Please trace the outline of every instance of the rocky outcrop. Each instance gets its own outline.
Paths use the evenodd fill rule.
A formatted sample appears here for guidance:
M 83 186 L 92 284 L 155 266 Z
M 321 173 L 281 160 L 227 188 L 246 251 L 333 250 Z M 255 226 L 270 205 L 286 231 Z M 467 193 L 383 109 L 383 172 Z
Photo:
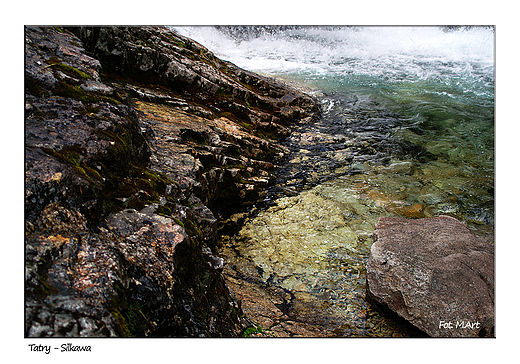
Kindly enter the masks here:
M 260 197 L 272 178 L 273 163 L 285 152 L 274 140 L 287 134 L 289 125 L 305 118 L 311 118 L 318 108 L 312 99 L 272 80 L 255 75 L 219 60 L 199 44 L 159 27 L 60 28 L 56 27 L 26 27 L 25 32 L 25 208 L 26 216 L 25 335 L 29 337 L 52 336 L 190 336 L 238 336 L 248 323 L 222 277 L 222 259 L 214 254 L 218 217 L 240 209 Z
M 494 248 L 490 243 L 475 235 L 462 223 L 452 217 L 440 216 L 440 217 L 421 219 L 409 219 L 390 217 L 383 217 L 379 219 L 374 232 L 374 242 L 367 265 L 367 296 L 377 303 L 390 309 L 430 336 L 437 337 L 494 337 Z
M 314 99 L 274 81 L 239 68 L 231 63 L 218 59 L 204 47 L 190 39 L 176 34 L 165 28 L 151 27 L 105 27 L 101 28 L 70 28 L 73 32 L 82 38 L 87 48 L 103 65 L 103 70 L 109 74 L 107 78 L 125 81 L 121 93 L 127 93 L 139 99 L 136 108 L 143 113 L 142 125 L 149 125 L 155 134 L 154 143 L 156 154 L 161 154 L 167 166 L 152 156 L 153 167 L 163 171 L 183 187 L 196 190 L 199 197 L 216 213 L 236 211 L 244 202 L 258 199 L 265 190 L 265 185 L 275 177 L 271 174 L 273 161 L 287 151 L 272 141 L 289 135 L 289 126 L 300 120 L 311 121 L 319 109 Z
M 258 135 L 273 136 L 287 135 L 289 131 L 286 127 L 296 119 L 310 116 L 309 111 L 317 111 L 317 106 L 313 99 L 268 79 L 239 68 L 231 63 L 219 59 L 198 43 L 174 33 L 165 28 L 149 27 L 105 27 L 103 28 L 72 28 L 71 30 L 80 36 L 95 57 L 101 61 L 105 72 L 129 78 L 144 85 L 149 85 L 167 92 L 159 96 L 153 96 L 167 103 L 184 103 L 185 107 L 195 109 L 203 116 L 229 116 L 243 126 Z M 143 96 L 151 97 L 144 92 Z

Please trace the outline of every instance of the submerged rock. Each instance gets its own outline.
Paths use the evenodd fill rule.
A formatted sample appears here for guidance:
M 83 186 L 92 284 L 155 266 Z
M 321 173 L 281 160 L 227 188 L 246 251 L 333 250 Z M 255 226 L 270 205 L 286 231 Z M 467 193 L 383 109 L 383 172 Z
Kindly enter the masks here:
M 465 225 L 452 217 L 440 216 L 435 218 L 409 219 L 390 217 L 380 217 L 374 232 L 374 242 L 367 265 L 367 296 L 377 303 L 390 309 L 430 336 L 435 337 L 494 337 L 494 248 L 490 243 L 472 233 Z

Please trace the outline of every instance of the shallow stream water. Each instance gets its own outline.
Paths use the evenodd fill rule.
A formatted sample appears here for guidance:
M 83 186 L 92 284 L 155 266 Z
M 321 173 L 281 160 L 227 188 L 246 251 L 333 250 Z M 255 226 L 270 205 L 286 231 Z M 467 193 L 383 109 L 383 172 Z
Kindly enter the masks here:
M 380 216 L 398 216 L 416 218 L 449 215 L 462 220 L 477 234 L 493 242 L 494 238 L 494 30 L 487 27 L 460 28 L 422 27 L 224 27 L 175 28 L 175 30 L 200 42 L 219 56 L 247 69 L 279 78 L 306 89 L 321 101 L 323 117 L 316 123 L 298 125 L 285 143 L 291 153 L 278 171 L 278 182 L 269 189 L 269 196 L 254 209 L 237 235 L 223 239 L 220 254 L 243 274 L 254 273 L 264 284 L 279 287 L 291 295 L 289 311 L 293 318 L 321 327 L 328 336 L 406 336 L 411 334 L 375 311 L 365 301 L 365 264 L 370 252 L 374 227 Z

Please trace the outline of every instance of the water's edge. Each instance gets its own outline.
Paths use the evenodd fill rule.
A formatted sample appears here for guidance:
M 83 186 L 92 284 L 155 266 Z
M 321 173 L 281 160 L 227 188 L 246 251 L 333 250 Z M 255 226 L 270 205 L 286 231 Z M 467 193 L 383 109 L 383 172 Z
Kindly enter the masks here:
M 433 151 L 418 139 L 417 129 L 403 116 L 379 106 L 372 100 L 353 93 L 336 96 L 320 94 L 323 117 L 315 123 L 295 126 L 284 144 L 291 152 L 277 171 L 278 180 L 269 189 L 269 195 L 248 213 L 232 216 L 232 220 L 239 222 L 240 228 L 235 235 L 221 237 L 219 253 L 226 261 L 225 275 L 230 285 L 248 303 L 243 303 L 246 312 L 272 336 L 352 336 L 375 337 L 416 337 L 425 335 L 391 313 L 368 302 L 366 298 L 365 265 L 369 255 L 374 227 L 380 216 L 398 216 L 410 218 L 430 217 L 445 214 L 460 218 L 477 234 L 493 243 L 494 237 L 492 210 L 464 208 L 464 192 L 470 196 L 474 193 L 464 179 L 466 175 L 450 165 L 450 156 Z M 345 119 L 349 125 L 346 134 Z

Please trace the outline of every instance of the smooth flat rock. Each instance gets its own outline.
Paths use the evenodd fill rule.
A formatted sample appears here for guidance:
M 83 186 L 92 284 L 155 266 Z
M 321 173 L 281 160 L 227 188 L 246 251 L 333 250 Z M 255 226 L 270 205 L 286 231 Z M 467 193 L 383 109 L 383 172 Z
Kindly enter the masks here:
M 411 219 L 391 217 L 381 217 L 376 225 L 374 233 L 374 241 L 367 264 L 367 296 L 377 303 L 387 307 L 430 336 L 435 337 L 494 337 L 494 246 L 472 233 L 466 225 L 454 218 L 447 216 L 440 216 L 435 218 Z

